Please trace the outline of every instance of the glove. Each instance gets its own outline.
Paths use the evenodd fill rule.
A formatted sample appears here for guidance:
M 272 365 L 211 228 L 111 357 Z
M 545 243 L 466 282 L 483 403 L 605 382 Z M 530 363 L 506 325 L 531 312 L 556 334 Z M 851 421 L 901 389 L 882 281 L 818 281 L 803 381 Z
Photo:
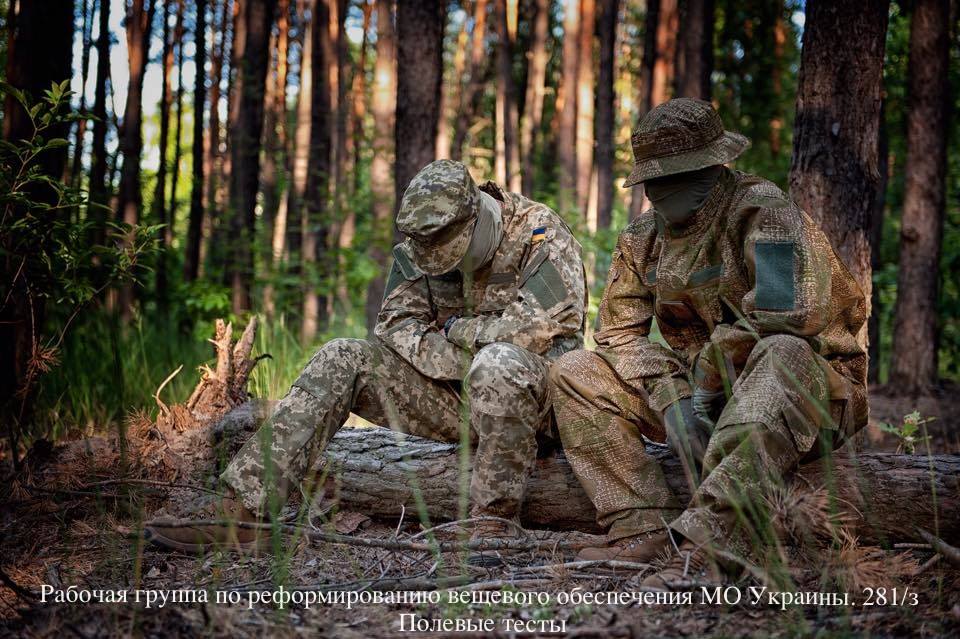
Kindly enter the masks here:
M 721 402 L 725 396 L 723 390 L 711 391 L 695 386 L 693 391 L 692 402 L 692 409 L 694 414 L 700 421 L 709 426 L 711 433 L 715 425 L 714 415 L 720 412 L 718 408 L 722 409 Z
M 448 336 L 450 331 L 457 320 L 461 317 L 457 315 L 451 315 L 445 322 L 442 329 L 444 336 Z
M 668 441 L 670 447 L 679 457 L 692 488 L 696 488 L 699 483 L 699 474 L 703 459 L 712 431 L 712 423 L 705 422 L 694 412 L 693 398 L 685 398 L 676 401 L 667 407 L 664 412 L 663 419 Z

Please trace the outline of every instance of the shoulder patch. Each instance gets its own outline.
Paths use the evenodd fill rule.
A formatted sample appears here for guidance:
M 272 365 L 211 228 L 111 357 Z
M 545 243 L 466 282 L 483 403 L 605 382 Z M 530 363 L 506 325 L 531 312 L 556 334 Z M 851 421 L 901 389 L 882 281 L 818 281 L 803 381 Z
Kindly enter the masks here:
M 534 228 L 531 233 L 531 244 L 536 244 L 545 240 L 546 236 L 547 226 L 539 226 L 541 227 Z
M 406 280 L 415 280 L 423 275 L 422 271 L 416 266 L 402 244 L 400 244 L 394 247 L 393 252 L 395 263 L 399 268 L 402 275 Z
M 524 283 L 523 288 L 531 293 L 544 309 L 549 309 L 567 298 L 567 291 L 560 273 L 550 261 L 543 261 L 534 274 Z
M 755 306 L 758 310 L 789 311 L 795 308 L 794 256 L 795 242 L 787 241 L 783 242 L 755 242 L 755 277 L 756 283 Z

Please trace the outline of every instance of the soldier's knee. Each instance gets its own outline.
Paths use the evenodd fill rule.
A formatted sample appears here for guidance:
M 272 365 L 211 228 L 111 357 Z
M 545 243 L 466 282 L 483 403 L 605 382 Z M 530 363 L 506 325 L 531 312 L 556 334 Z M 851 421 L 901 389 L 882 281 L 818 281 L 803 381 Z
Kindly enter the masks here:
M 806 340 L 796 336 L 784 334 L 777 334 L 765 337 L 759 340 L 752 353 L 753 357 L 775 355 L 787 361 L 793 361 L 812 356 L 813 352 L 812 348 Z
M 539 373 L 521 347 L 506 343 L 494 343 L 481 348 L 474 357 L 466 379 L 470 386 L 479 385 L 516 386 L 525 384 L 530 377 Z
M 310 361 L 304 368 L 294 385 L 303 388 L 309 392 L 316 393 L 329 386 L 331 378 L 340 378 L 353 376 L 369 368 L 375 357 L 375 348 L 369 341 L 358 339 L 338 338 L 329 341 L 318 350 Z
M 581 379 L 591 371 L 596 369 L 598 363 L 596 360 L 598 356 L 592 352 L 584 350 L 576 350 L 565 353 L 551 363 L 549 378 L 552 386 L 562 388 L 566 386 L 566 381 L 570 379 Z
M 320 362 L 326 365 L 335 362 L 342 364 L 352 364 L 359 365 L 370 360 L 372 356 L 374 347 L 368 340 L 349 338 L 335 338 L 324 344 L 315 354 L 311 363 Z

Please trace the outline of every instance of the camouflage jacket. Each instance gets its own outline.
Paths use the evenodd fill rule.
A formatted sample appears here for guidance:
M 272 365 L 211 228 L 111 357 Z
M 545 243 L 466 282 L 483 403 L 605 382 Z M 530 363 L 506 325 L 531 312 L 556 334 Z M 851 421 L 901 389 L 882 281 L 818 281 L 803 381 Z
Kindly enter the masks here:
M 546 206 L 514 193 L 506 192 L 491 181 L 479 187 L 501 202 L 503 218 L 503 238 L 490 265 L 466 276 L 457 271 L 438 276 L 427 276 L 414 265 L 407 242 L 400 243 L 393 250 L 394 260 L 375 329 L 376 337 L 424 375 L 434 379 L 461 380 L 466 372 L 473 354 L 482 347 L 495 342 L 512 343 L 549 358 L 582 347 L 586 299 L 585 275 L 579 243 L 559 216 Z M 442 328 L 450 316 L 460 316 L 445 338 Z
M 816 224 L 775 185 L 757 177 L 725 169 L 703 206 L 682 229 L 671 229 L 651 208 L 620 233 L 599 314 L 600 329 L 595 336 L 599 351 L 626 381 L 648 392 L 653 409 L 662 410 L 677 398 L 691 396 L 691 382 L 716 391 L 740 369 L 758 339 L 771 334 L 791 334 L 808 340 L 827 374 L 832 399 L 853 399 L 863 405 L 866 353 L 858 338 L 865 321 L 865 301 L 861 290 Z M 650 339 L 653 319 L 668 347 Z M 853 417 L 858 429 L 866 419 L 865 404 Z

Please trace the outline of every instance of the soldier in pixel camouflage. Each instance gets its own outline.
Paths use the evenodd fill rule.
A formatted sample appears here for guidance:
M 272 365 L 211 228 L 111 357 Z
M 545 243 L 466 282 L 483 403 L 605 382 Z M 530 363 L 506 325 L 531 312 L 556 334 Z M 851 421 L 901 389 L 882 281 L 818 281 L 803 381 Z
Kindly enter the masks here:
M 743 553 L 763 545 L 766 495 L 797 465 L 839 445 L 866 424 L 866 354 L 860 339 L 865 319 L 865 299 L 859 287 L 813 221 L 772 182 L 724 167 L 750 144 L 744 136 L 724 130 L 719 115 L 708 103 L 681 97 L 652 109 L 632 136 L 635 165 L 626 185 L 643 184 L 653 206 L 627 227 L 617 241 L 600 310 L 596 352 L 578 351 L 563 355 L 552 367 L 557 421 L 566 455 L 598 511 L 598 522 L 608 529 L 608 546 L 582 550 L 582 559 L 616 559 L 645 562 L 672 548 L 670 532 L 681 550 L 663 570 L 645 580 L 642 586 L 663 589 L 706 578 L 720 578 L 713 550 Z M 645 452 L 644 439 L 669 442 L 680 458 L 695 496 L 685 510 L 668 487 L 658 462 Z M 654 321 L 661 337 L 653 338 Z
M 547 371 L 551 361 L 565 353 L 582 347 L 586 291 L 580 245 L 560 217 L 549 208 L 490 182 L 478 187 L 463 164 L 441 159 L 424 167 L 411 182 L 402 199 L 396 224 L 407 240 L 394 247 L 394 259 L 372 340 L 332 339 L 317 352 L 259 432 L 246 443 L 221 476 L 228 493 L 221 506 L 227 518 L 252 522 L 263 520 L 285 502 L 292 487 L 298 486 L 350 413 L 404 432 L 449 442 L 469 441 L 476 446 L 470 483 L 471 515 L 497 517 L 476 523 L 473 539 L 514 537 L 519 516 L 527 480 L 536 457 L 538 437 L 550 437 L 552 417 Z M 249 549 L 264 542 L 256 530 L 228 527 L 167 528 L 155 525 L 147 535 L 161 546 L 196 551 L 221 543 Z M 474 563 L 499 562 L 497 553 L 471 556 Z

